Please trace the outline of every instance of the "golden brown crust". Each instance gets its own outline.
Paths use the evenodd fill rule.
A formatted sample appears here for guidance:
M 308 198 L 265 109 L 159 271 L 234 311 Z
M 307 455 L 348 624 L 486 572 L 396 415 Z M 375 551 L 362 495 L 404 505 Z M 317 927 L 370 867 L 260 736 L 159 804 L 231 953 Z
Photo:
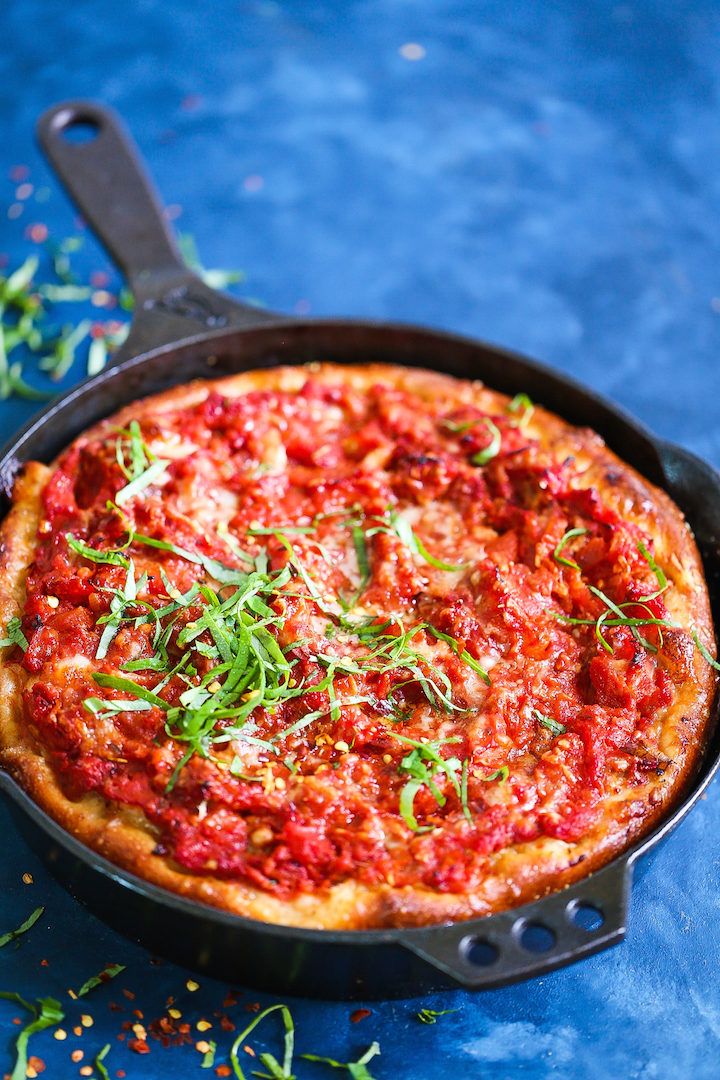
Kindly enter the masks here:
M 692 677 L 686 680 L 662 718 L 661 747 L 672 763 L 662 776 L 652 775 L 645 785 L 609 803 L 597 825 L 578 843 L 545 838 L 500 851 L 493 859 L 483 887 L 467 894 L 435 892 L 423 887 L 368 886 L 351 880 L 318 895 L 303 894 L 286 901 L 249 885 L 185 872 L 166 857 L 153 853 L 157 839 L 143 815 L 90 794 L 76 801 L 68 799 L 23 720 L 22 690 L 28 674 L 0 657 L 0 762 L 50 815 L 76 837 L 114 862 L 145 879 L 194 900 L 257 919 L 288 925 L 351 929 L 398 925 L 420 925 L 465 919 L 512 907 L 567 885 L 602 865 L 652 827 L 685 788 L 701 753 L 716 682 L 712 670 L 696 652 L 692 661 Z M 654 537 L 656 559 L 668 569 L 674 587 L 667 596 L 670 616 L 682 625 L 693 625 L 706 646 L 714 653 L 714 632 L 700 558 L 689 528 L 672 500 L 612 453 L 595 433 L 574 428 L 541 408 L 536 408 L 527 430 L 560 457 L 573 455 L 588 485 L 597 488 L 606 503 Z M 0 626 L 23 609 L 25 577 L 35 551 L 42 489 L 50 473 L 45 467 L 31 462 L 16 482 L 13 507 L 0 529 Z M 378 381 L 451 406 L 462 400 L 489 411 L 505 408 L 508 399 L 484 386 L 421 370 L 375 365 L 359 367 L 312 365 L 314 376 L 328 382 L 349 383 L 360 390 Z M 195 382 L 134 404 L 94 428 L 88 435 L 195 403 L 208 394 L 208 386 L 230 397 L 260 388 L 299 389 L 306 377 L 308 368 L 280 368 L 245 373 L 211 383 Z

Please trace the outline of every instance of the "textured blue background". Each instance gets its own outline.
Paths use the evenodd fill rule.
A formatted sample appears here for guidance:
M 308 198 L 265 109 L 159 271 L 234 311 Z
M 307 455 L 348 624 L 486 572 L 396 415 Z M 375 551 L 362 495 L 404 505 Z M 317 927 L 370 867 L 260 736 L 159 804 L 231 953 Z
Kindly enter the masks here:
M 720 465 L 720 362 L 720 12 L 715 2 L 505 2 L 501 0 L 355 0 L 339 3 L 126 0 L 125 4 L 7 0 L 0 15 L 1 213 L 13 200 L 12 165 L 29 164 L 34 188 L 52 187 L 49 202 L 26 201 L 20 218 L 5 221 L 0 246 L 16 262 L 29 251 L 26 226 L 42 220 L 59 236 L 72 230 L 73 215 L 32 146 L 33 122 L 43 107 L 67 96 L 92 96 L 113 104 L 126 116 L 168 202 L 183 210 L 178 224 L 196 235 L 206 265 L 240 265 L 249 272 L 245 294 L 286 312 L 394 317 L 467 332 L 538 355 L 614 397 L 653 427 Z M 615 1078 L 708 1080 L 720 1075 L 718 842 L 720 797 L 717 783 L 678 832 L 648 860 L 633 895 L 629 939 L 614 950 L 530 984 L 473 996 L 459 992 L 421 1001 L 376 1005 L 361 1025 L 348 1022 L 352 1006 L 293 1001 L 301 1048 L 350 1060 L 376 1037 L 383 1048 L 376 1077 Z M 109 1072 L 150 1079 L 175 1073 L 203 1076 L 195 1049 L 161 1049 L 139 1059 L 115 1039 L 123 1015 L 107 1008 L 128 986 L 147 1020 L 160 1015 L 170 993 L 193 1022 L 220 1007 L 225 987 L 208 979 L 193 996 L 183 990 L 187 973 L 169 965 L 150 967 L 146 952 L 113 935 L 57 887 L 18 839 L 1 807 L 0 930 L 14 926 L 40 902 L 48 910 L 29 937 L 0 953 L 0 987 L 64 999 L 70 1029 L 81 1011 L 65 993 L 110 960 L 128 964 L 123 977 L 85 1001 L 95 1026 L 61 1044 L 45 1033 L 32 1040 L 52 1079 L 78 1076 L 69 1051 L 80 1045 L 89 1059 L 110 1040 Z M 33 409 L 23 404 L 0 402 L 0 431 L 8 436 Z M 0 1002 L 0 1071 L 9 1060 L 14 1008 Z M 412 1014 L 421 1006 L 457 1008 L 433 1027 L 422 1027 Z M 86 271 L 105 264 L 92 246 L 79 256 Z M 250 991 L 233 1012 L 241 1026 L 250 1018 L 242 1003 L 265 999 Z M 410 61 L 398 50 L 409 42 L 422 44 L 426 55 Z M 332 1074 L 300 1062 L 300 1078 Z M 225 1050 L 231 1039 L 210 1031 Z

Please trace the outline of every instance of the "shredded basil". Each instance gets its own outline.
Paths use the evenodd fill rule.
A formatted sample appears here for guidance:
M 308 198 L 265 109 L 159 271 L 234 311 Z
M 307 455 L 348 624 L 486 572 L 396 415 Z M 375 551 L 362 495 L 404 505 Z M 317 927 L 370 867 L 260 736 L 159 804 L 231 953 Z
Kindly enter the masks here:
M 504 765 L 481 779 L 485 782 L 498 781 L 500 784 L 505 783 L 509 775 L 509 766 Z
M 429 1025 L 435 1024 L 438 1017 L 460 1011 L 457 1009 L 451 1009 L 435 1010 L 427 1008 L 423 1008 L 418 1012 L 416 1014 L 417 1019 L 423 1023 Z
M 303 1059 L 322 1064 L 338 1069 L 347 1070 L 353 1080 L 374 1080 L 367 1067 L 367 1063 L 380 1054 L 379 1044 L 375 1041 L 356 1062 L 343 1063 L 331 1058 L 311 1053 L 305 1053 L 300 1055 Z
M 516 395 L 509 403 L 507 407 L 508 411 L 513 414 L 518 414 L 522 408 L 522 414 L 516 422 L 517 426 L 522 430 L 526 428 L 530 421 L 535 409 L 534 403 L 526 393 L 522 392 Z
M 657 563 L 649 551 L 641 541 L 637 546 L 638 550 L 647 563 L 656 578 L 658 586 L 657 590 L 648 595 L 641 597 L 639 603 L 645 603 L 655 599 L 665 592 L 669 586 L 668 580 L 663 570 Z
M 534 708 L 532 713 L 537 722 L 550 731 L 554 737 L 564 734 L 568 728 L 553 718 L 543 714 L 538 710 Z
M 19 927 L 0 936 L 0 948 L 2 948 L 11 942 L 15 940 L 31 929 L 42 916 L 45 910 L 44 906 L 40 906 L 33 911 L 30 915 Z
M 66 538 L 68 545 L 74 552 L 91 561 L 100 564 L 118 565 L 126 569 L 130 566 L 129 559 L 116 549 L 103 550 L 95 549 L 67 533 Z
M 8 622 L 6 630 L 6 636 L 0 639 L 0 648 L 18 645 L 25 652 L 29 647 L 29 643 L 22 629 L 22 620 L 18 617 L 13 615 Z
M 463 807 L 463 812 L 467 811 L 468 820 L 472 820 L 467 807 L 467 781 L 465 781 L 465 795 L 457 773 L 464 768 L 458 758 L 454 757 L 444 759 L 440 753 L 440 746 L 461 741 L 459 736 L 425 742 L 415 740 L 391 731 L 391 736 L 412 748 L 402 760 L 398 768 L 399 774 L 410 777 L 400 793 L 399 807 L 400 813 L 409 829 L 415 833 L 430 832 L 435 826 L 419 826 L 414 813 L 414 801 L 418 791 L 426 785 L 439 807 L 446 805 L 446 798 L 435 782 L 441 772 L 445 774 Z
M 501 449 L 502 441 L 501 433 L 497 426 L 490 418 L 486 417 L 483 421 L 487 429 L 490 436 L 490 442 L 486 447 L 472 456 L 471 460 L 472 464 L 483 466 L 498 455 Z
M 51 997 L 38 999 L 36 1004 L 32 1004 L 14 992 L 0 991 L 0 998 L 12 1001 L 20 1005 L 32 1014 L 34 1019 L 19 1032 L 16 1042 L 16 1059 L 14 1067 L 10 1076 L 10 1080 L 24 1080 L 28 1066 L 27 1053 L 29 1040 L 32 1035 L 60 1023 L 65 1018 L 59 1001 Z
M 440 420 L 440 426 L 454 434 L 464 434 L 475 426 L 482 422 L 482 418 L 477 418 L 462 422 L 458 422 L 445 418 Z
M 151 486 L 156 484 L 161 480 L 168 479 L 167 468 L 169 462 L 162 459 L 156 459 L 139 475 L 116 492 L 115 499 L 117 505 L 122 506 Z
M 412 553 L 417 554 L 426 562 L 437 569 L 448 571 L 461 571 L 467 568 L 466 564 L 451 564 L 443 562 L 430 554 L 421 539 L 416 535 L 409 522 L 397 511 L 389 508 L 382 517 L 373 517 L 368 520 L 380 522 L 366 531 L 366 536 L 370 537 L 378 533 L 394 534 Z
M 573 569 L 580 570 L 580 566 L 574 561 L 563 556 L 562 552 L 571 539 L 588 534 L 588 529 L 579 527 L 567 531 L 554 549 L 553 556 L 558 563 Z
M 700 639 L 696 630 L 693 630 L 692 635 L 694 641 L 701 654 L 708 664 L 710 664 L 715 670 L 720 672 L 720 665 Z
M 261 1063 L 267 1068 L 270 1075 L 275 1080 L 294 1080 L 292 1072 L 292 1063 L 294 1051 L 294 1022 L 290 1011 L 285 1004 L 277 1004 L 268 1007 L 258 1014 L 251 1022 L 236 1038 L 230 1050 L 230 1061 L 237 1080 L 247 1080 L 239 1062 L 238 1051 L 252 1031 L 268 1016 L 273 1013 L 280 1011 L 284 1029 L 284 1048 L 282 1065 L 270 1052 L 261 1052 L 258 1056 Z
M 76 996 L 79 998 L 84 996 L 97 987 L 103 985 L 108 982 L 126 969 L 125 965 L 113 963 L 108 965 L 99 973 L 90 977 L 86 981 L 77 992 Z
M 205 1069 L 209 1069 L 213 1067 L 215 1063 L 215 1058 L 217 1047 L 216 1041 L 210 1040 L 208 1044 L 209 1048 L 204 1054 L 201 1063 L 201 1068 Z

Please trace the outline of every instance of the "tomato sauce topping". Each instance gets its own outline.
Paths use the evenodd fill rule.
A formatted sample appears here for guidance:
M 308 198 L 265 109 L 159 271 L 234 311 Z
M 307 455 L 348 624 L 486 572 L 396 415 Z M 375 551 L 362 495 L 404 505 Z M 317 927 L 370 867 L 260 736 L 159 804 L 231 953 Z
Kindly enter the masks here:
M 561 459 L 533 438 L 527 402 L 489 415 L 472 404 L 423 401 L 408 391 L 377 385 L 363 392 L 310 377 L 299 392 L 259 390 L 230 398 L 211 390 L 203 401 L 79 439 L 63 456 L 44 493 L 44 514 L 21 626 L 29 647 L 14 654 L 31 675 L 25 695 L 26 714 L 71 799 L 91 790 L 124 806 L 141 808 L 157 837 L 156 853 L 190 872 L 245 881 L 284 897 L 354 879 L 372 884 L 421 885 L 448 892 L 473 890 L 498 850 L 542 837 L 578 842 L 595 824 L 607 798 L 667 766 L 658 748 L 659 719 L 690 669 L 686 634 L 661 626 L 667 614 L 651 542 L 585 485 L 573 459 Z

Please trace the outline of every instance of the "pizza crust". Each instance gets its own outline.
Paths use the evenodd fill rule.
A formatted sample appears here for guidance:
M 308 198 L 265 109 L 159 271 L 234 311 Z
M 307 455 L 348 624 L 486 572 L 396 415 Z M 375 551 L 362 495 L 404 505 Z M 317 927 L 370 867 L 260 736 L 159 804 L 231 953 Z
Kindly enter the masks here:
M 607 807 L 598 824 L 577 843 L 544 838 L 497 852 L 482 887 L 467 893 L 445 893 L 422 887 L 369 886 L 351 879 L 318 894 L 300 894 L 286 901 L 247 884 L 186 872 L 169 858 L 153 853 L 158 837 L 141 812 L 111 803 L 92 792 L 73 802 L 64 793 L 44 752 L 23 720 L 22 690 L 28 674 L 0 654 L 0 766 L 9 772 L 31 797 L 71 834 L 113 862 L 147 881 L 193 900 L 261 921 L 293 926 L 344 929 L 426 925 L 463 920 L 511 908 L 567 885 L 597 869 L 651 829 L 685 790 L 702 753 L 715 689 L 715 675 L 696 650 L 692 676 L 676 693 L 675 701 L 663 718 L 662 745 L 672 762 L 663 775 Z M 673 501 L 618 458 L 593 431 L 574 428 L 537 406 L 527 430 L 559 455 L 573 455 L 590 485 L 597 488 L 607 504 L 654 536 L 656 559 L 670 570 L 673 588 L 667 596 L 671 616 L 683 625 L 691 620 L 705 646 L 715 655 L 714 632 L 700 557 L 690 530 Z M 438 373 L 380 365 L 342 367 L 328 364 L 254 371 L 211 382 L 195 382 L 133 404 L 89 430 L 88 438 L 135 420 L 198 403 L 211 389 L 229 397 L 260 389 L 299 390 L 311 369 L 314 377 L 363 389 L 379 382 L 452 406 L 463 400 L 489 411 L 505 408 L 508 399 L 478 383 L 462 382 Z M 52 470 L 31 461 L 16 479 L 12 509 L 0 527 L 0 627 L 23 610 L 26 573 L 34 558 L 43 490 Z

